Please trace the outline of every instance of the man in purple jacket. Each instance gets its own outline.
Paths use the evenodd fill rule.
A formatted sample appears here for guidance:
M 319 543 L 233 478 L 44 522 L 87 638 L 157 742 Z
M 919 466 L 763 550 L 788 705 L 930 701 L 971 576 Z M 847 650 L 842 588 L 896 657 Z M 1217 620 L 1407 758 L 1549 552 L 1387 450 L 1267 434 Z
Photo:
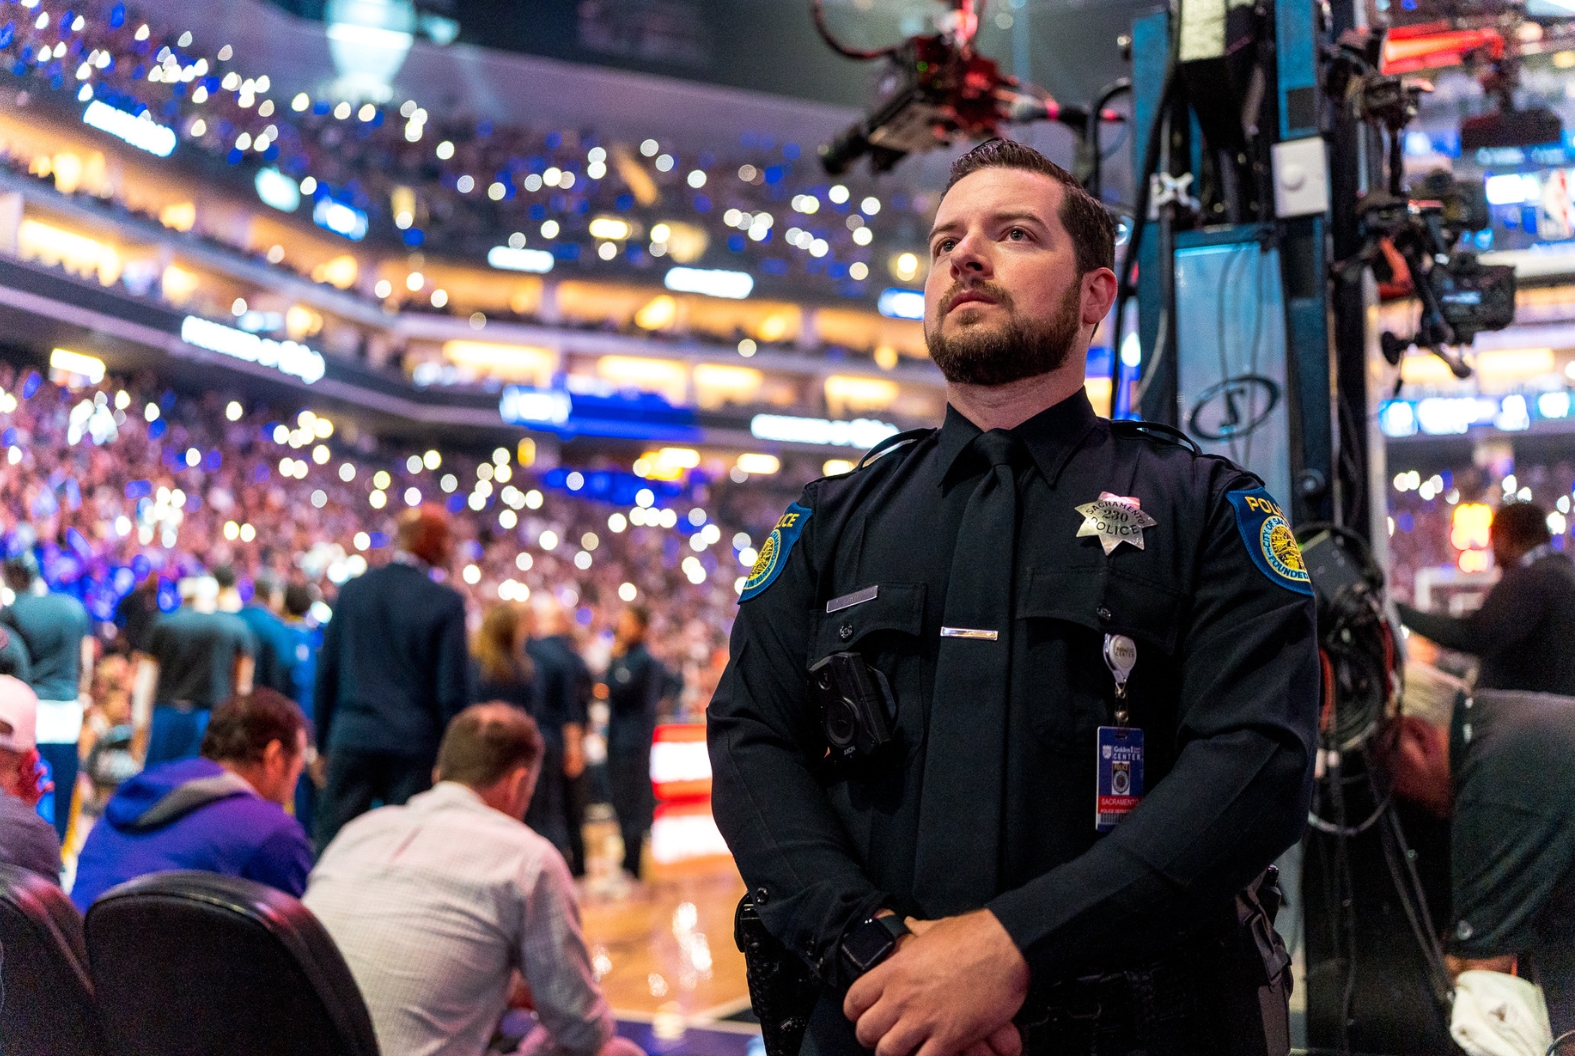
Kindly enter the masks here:
M 154 766 L 122 785 L 111 799 L 80 853 L 72 898 L 81 911 L 112 886 L 148 873 L 177 870 L 200 870 L 252 879 L 297 896 L 303 893 L 312 863 L 310 844 L 301 825 L 282 808 L 291 800 L 304 763 L 307 725 L 299 708 L 284 695 L 260 687 L 247 695 L 234 697 L 214 711 L 203 740 L 200 757 Z

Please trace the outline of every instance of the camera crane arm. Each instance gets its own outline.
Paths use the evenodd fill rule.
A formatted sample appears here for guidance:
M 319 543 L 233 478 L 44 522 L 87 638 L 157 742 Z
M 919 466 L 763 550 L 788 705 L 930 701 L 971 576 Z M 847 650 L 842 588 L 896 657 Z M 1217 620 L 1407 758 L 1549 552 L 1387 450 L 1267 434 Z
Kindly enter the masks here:
M 1045 91 L 1002 72 L 995 60 L 979 54 L 974 44 L 986 0 L 951 0 L 952 14 L 940 33 L 911 37 L 899 44 L 875 49 L 855 48 L 838 39 L 828 26 L 823 0 L 811 0 L 811 13 L 817 33 L 836 53 L 857 61 L 887 60 L 891 67 L 882 81 L 881 96 L 869 113 L 819 150 L 827 174 L 841 175 L 862 156 L 869 155 L 872 172 L 887 172 L 908 154 L 948 147 L 960 139 L 985 139 L 997 135 L 1001 125 L 1047 120 L 1065 123 L 1086 140 L 1093 123 L 1088 109 L 1061 105 Z M 1099 121 L 1119 121 L 1125 118 L 1101 105 L 1095 108 Z

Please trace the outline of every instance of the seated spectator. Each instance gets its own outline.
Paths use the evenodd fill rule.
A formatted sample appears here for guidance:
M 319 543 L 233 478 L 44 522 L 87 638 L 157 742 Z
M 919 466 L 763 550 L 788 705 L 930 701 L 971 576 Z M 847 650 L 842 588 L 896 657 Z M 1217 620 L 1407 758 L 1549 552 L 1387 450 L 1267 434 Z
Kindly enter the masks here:
M 21 867 L 47 877 L 58 885 L 61 864 L 59 839 L 53 826 L 36 812 L 37 803 L 46 791 L 36 741 L 37 697 L 23 681 L 8 675 L 0 675 L 0 862 Z
M 1395 794 L 1451 820 L 1451 921 L 1445 946 L 1452 975 L 1471 970 L 1518 974 L 1542 986 L 1554 1037 L 1575 1029 L 1575 698 L 1539 693 L 1479 691 L 1471 698 L 1462 684 L 1408 665 L 1406 692 L 1390 755 Z
M 383 1056 L 482 1056 L 504 1012 L 521 1005 L 527 988 L 541 1025 L 522 1048 L 582 1056 L 640 1054 L 637 1046 L 614 1035 L 614 1018 L 596 983 L 584 942 L 572 882 L 561 854 L 521 821 L 532 794 L 544 751 L 535 721 L 514 706 L 496 702 L 470 706 L 451 721 L 440 744 L 435 787 L 400 806 L 385 806 L 349 822 L 325 850 L 303 900 L 334 937 L 367 1002 Z
M 306 723 L 297 705 L 271 690 L 258 689 L 247 695 L 234 697 L 214 711 L 203 738 L 200 757 L 158 765 L 125 782 L 110 799 L 80 853 L 72 898 L 84 912 L 103 891 L 138 876 L 168 870 L 202 870 L 255 880 L 299 897 L 311 866 L 311 846 L 298 822 L 282 809 L 292 798 L 305 759 Z

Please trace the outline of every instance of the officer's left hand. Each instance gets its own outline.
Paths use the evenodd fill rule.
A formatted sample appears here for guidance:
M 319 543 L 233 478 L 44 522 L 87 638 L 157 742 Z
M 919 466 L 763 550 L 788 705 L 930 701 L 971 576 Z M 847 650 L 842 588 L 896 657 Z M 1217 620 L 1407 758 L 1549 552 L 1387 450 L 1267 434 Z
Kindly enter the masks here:
M 982 910 L 933 922 L 910 922 L 915 934 L 893 954 L 855 982 L 844 1002 L 844 1014 L 855 1023 L 859 1043 L 876 1050 L 877 1056 L 950 1056 L 975 1050 L 984 1042 L 1000 1056 L 1018 1056 L 1022 1044 L 1010 1022 L 1027 997 L 1029 967 L 1011 938 L 991 912 Z

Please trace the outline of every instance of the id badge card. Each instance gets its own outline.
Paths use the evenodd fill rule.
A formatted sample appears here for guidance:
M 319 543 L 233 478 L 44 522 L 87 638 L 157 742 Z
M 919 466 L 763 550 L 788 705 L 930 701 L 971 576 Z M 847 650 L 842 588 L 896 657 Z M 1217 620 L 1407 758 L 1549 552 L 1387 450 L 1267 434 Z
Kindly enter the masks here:
M 1097 832 L 1110 832 L 1122 818 L 1136 808 L 1142 799 L 1144 786 L 1144 732 L 1141 728 L 1102 726 L 1097 729 L 1096 805 L 1095 826 Z

